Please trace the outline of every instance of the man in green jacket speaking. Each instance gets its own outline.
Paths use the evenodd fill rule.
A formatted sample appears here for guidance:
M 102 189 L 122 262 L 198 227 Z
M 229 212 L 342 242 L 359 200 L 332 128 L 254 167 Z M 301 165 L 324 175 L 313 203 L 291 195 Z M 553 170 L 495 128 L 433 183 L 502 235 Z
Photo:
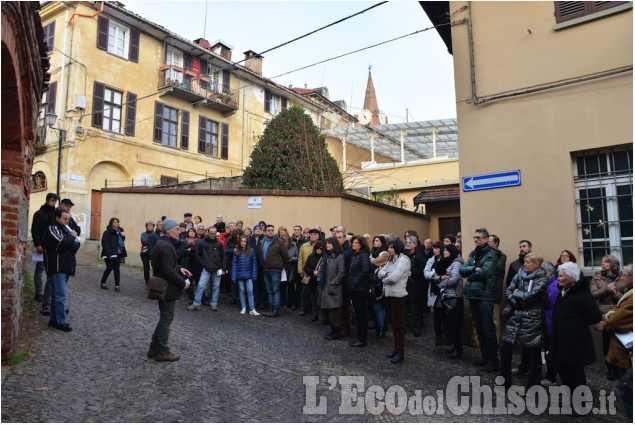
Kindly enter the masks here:
M 494 292 L 496 284 L 498 260 L 498 254 L 488 245 L 489 233 L 485 228 L 476 229 L 473 237 L 476 247 L 469 255 L 468 259 L 460 269 L 460 275 L 467 278 L 464 294 L 469 301 L 473 319 L 478 335 L 482 358 L 474 366 L 484 366 L 483 371 L 493 372 L 498 370 L 498 345 L 493 317 L 494 307 Z

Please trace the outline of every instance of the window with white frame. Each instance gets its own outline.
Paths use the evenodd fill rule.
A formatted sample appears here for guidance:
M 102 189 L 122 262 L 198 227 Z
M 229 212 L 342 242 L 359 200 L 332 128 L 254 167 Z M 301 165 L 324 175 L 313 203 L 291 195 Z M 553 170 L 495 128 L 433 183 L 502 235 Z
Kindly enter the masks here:
M 583 152 L 574 156 L 576 198 L 581 259 L 582 266 L 596 268 L 600 267 L 602 257 L 610 254 L 618 258 L 623 266 L 633 262 L 633 146 L 622 146 L 613 148 Z
M 166 64 L 176 66 L 183 68 L 183 57 L 182 53 L 178 50 L 172 47 L 168 47 L 166 51 Z M 171 68 L 166 71 L 167 75 L 165 76 L 170 80 L 181 82 L 183 81 L 183 74 L 181 71 Z
M 168 106 L 164 106 L 163 109 L 162 132 L 162 137 L 161 139 L 163 144 L 169 146 L 174 147 L 176 146 L 177 132 L 178 117 L 178 113 L 177 109 L 172 108 Z
M 103 121 L 102 129 L 116 132 L 120 132 L 121 126 L 122 98 L 122 93 L 115 90 L 110 89 L 106 87 L 104 90 L 104 98 Z
M 115 54 L 122 57 L 127 57 L 128 54 L 129 32 L 128 28 L 121 26 L 110 21 L 108 25 L 108 52 Z

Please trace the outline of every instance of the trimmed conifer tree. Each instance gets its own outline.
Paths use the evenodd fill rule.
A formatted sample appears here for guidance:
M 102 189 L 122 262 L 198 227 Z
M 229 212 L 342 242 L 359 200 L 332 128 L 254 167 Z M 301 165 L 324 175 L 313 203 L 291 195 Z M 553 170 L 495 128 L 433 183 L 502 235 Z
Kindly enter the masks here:
M 267 126 L 251 155 L 249 164 L 244 173 L 244 187 L 254 189 L 308 190 L 313 191 L 343 191 L 343 186 L 342 176 L 335 160 L 328 151 L 324 135 L 320 133 L 319 128 L 313 124 L 312 118 L 297 106 L 293 106 L 277 114 Z

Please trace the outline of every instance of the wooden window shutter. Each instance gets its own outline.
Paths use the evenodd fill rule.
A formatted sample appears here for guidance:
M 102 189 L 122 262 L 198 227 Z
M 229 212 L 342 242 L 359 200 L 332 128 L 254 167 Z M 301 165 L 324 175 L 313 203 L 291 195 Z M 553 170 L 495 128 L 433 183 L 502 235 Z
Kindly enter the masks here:
M 137 29 L 131 28 L 130 33 L 129 53 L 128 57 L 130 61 L 137 63 L 139 62 L 139 53 L 140 37 L 140 33 Z
M 229 128 L 229 124 L 227 123 L 222 123 L 221 126 L 222 130 L 221 143 L 221 159 L 228 159 L 228 150 Z
M 93 97 L 93 107 L 92 126 L 101 128 L 103 124 L 104 97 L 105 85 L 96 81 L 94 82 Z
M 206 137 L 206 117 L 202 116 L 199 116 L 199 144 L 198 149 L 200 153 L 205 153 Z
M 55 29 L 56 21 L 52 21 L 51 23 L 47 24 L 44 28 L 44 40 L 47 44 L 47 48 L 46 52 L 48 53 L 53 52 L 54 48 L 54 43 Z
M 223 70 L 222 73 L 222 92 L 228 94 L 230 93 L 230 71 L 228 70 Z
M 108 39 L 109 19 L 102 16 L 98 16 L 97 37 L 97 48 L 104 50 L 108 50 Z
M 154 127 L 154 131 L 153 140 L 157 142 L 162 142 L 163 118 L 163 103 L 155 101 L 155 112 Z
M 201 75 L 204 75 L 208 73 L 208 65 L 206 60 L 204 59 L 200 59 L 200 71 Z
M 191 56 L 188 54 L 184 54 L 183 57 L 183 66 L 185 70 L 192 70 L 192 56 Z
M 189 149 L 189 131 L 190 115 L 189 111 L 182 110 L 181 133 L 181 148 L 185 149 Z
M 265 112 L 271 113 L 270 112 L 271 108 L 270 109 L 271 97 L 271 93 L 267 90 L 265 90 L 265 95 L 264 108 Z
M 286 110 L 287 108 L 287 99 L 285 97 L 281 97 L 281 108 L 282 110 Z
M 137 95 L 131 92 L 127 92 L 126 109 L 126 117 L 125 134 L 131 136 L 135 136 L 136 109 L 136 105 Z
M 568 21 L 595 13 L 604 10 L 612 8 L 625 3 L 625 1 L 600 1 L 596 2 L 586 1 L 554 1 L 555 9 L 556 23 L 559 23 Z
M 56 96 L 57 82 L 51 82 L 49 85 L 48 94 L 47 92 L 46 108 L 45 113 L 49 113 L 47 112 L 52 111 L 54 112 L 55 108 Z

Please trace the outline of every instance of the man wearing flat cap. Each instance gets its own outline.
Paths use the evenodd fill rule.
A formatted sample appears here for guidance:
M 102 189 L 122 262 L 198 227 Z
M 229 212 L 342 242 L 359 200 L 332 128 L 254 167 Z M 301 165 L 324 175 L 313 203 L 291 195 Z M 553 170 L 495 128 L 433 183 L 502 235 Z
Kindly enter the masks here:
M 193 214 L 190 212 L 186 212 L 184 215 L 184 223 L 186 224 L 185 231 L 186 232 L 191 228 L 193 227 L 194 223 L 192 222 L 192 218 Z
M 71 209 L 74 205 L 74 204 L 70 199 L 66 198 L 60 201 L 59 208 L 60 209 L 69 213 L 70 215 L 69 226 L 72 230 L 76 232 L 78 236 L 81 234 L 81 229 L 73 218 L 72 216 Z

